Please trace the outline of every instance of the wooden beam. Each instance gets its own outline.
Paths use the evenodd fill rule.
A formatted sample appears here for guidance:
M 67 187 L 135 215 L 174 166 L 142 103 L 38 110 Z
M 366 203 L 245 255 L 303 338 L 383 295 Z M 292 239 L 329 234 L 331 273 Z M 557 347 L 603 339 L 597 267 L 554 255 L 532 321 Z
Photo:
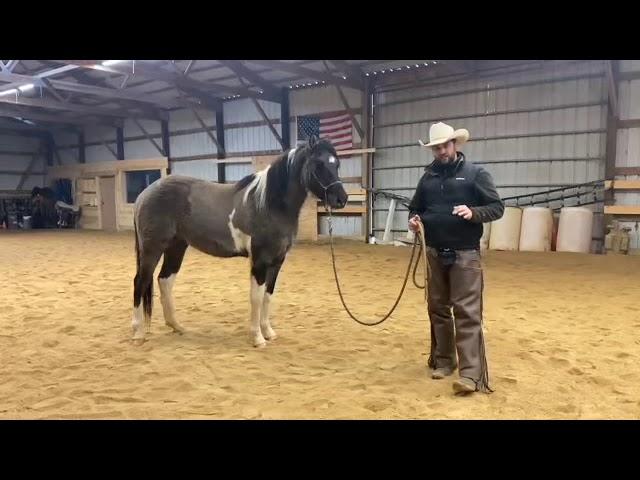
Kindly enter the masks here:
M 366 206 L 362 205 L 348 205 L 341 209 L 332 210 L 332 215 L 339 214 L 361 214 L 366 213 Z M 326 213 L 324 207 L 319 205 L 317 209 L 318 213 L 322 214 Z
M 606 180 L 605 183 L 605 189 L 622 190 L 640 190 L 640 180 Z
M 604 214 L 607 215 L 609 214 L 614 215 L 640 215 L 640 205 L 611 205 L 607 206 L 604 206 Z
M 345 79 L 331 74 L 331 70 L 327 68 L 328 72 L 323 72 L 293 64 L 277 60 L 248 60 L 252 63 L 261 64 L 269 67 L 275 70 L 285 71 L 299 74 L 305 77 L 312 78 L 316 80 L 320 80 L 330 84 L 348 87 L 360 90 L 363 88 L 358 81 L 349 78 Z M 324 61 L 326 66 L 326 61 Z
M 375 153 L 376 149 L 374 148 L 366 148 L 362 149 L 342 150 L 337 151 L 338 156 L 350 156 L 360 154 L 371 153 Z
M 359 135 L 361 139 L 365 136 L 364 132 L 362 128 L 358 122 L 355 116 L 352 112 L 346 97 L 343 92 L 340 86 L 334 83 L 335 88 L 336 88 L 342 102 L 348 114 L 351 119 L 352 123 Z M 323 62 L 326 70 L 329 71 L 329 67 L 324 59 Z

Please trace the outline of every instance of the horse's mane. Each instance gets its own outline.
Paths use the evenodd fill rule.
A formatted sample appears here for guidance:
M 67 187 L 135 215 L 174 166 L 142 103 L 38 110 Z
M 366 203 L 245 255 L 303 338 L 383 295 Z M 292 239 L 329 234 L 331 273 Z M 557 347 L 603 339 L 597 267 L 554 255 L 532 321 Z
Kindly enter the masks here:
M 244 199 L 247 200 L 250 192 L 254 190 L 254 197 L 259 208 L 281 204 L 287 192 L 292 174 L 302 175 L 301 170 L 301 159 L 307 158 L 312 150 L 322 149 L 336 155 L 335 149 L 328 139 L 320 139 L 312 148 L 308 143 L 285 151 L 270 165 L 260 172 L 247 175 L 237 182 L 235 186 L 236 191 L 240 191 L 246 188 Z

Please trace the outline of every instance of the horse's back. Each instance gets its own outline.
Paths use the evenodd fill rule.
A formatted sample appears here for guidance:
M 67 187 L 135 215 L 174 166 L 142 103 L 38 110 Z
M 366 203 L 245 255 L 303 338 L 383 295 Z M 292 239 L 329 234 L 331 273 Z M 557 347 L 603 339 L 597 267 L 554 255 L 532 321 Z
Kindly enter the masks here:
M 227 256 L 234 254 L 234 244 L 228 227 L 229 217 L 233 207 L 236 190 L 233 184 L 221 184 L 192 177 L 177 175 L 170 175 L 155 182 L 148 187 L 138 196 L 134 207 L 136 226 L 142 241 L 165 243 L 177 236 L 197 248 L 211 254 Z

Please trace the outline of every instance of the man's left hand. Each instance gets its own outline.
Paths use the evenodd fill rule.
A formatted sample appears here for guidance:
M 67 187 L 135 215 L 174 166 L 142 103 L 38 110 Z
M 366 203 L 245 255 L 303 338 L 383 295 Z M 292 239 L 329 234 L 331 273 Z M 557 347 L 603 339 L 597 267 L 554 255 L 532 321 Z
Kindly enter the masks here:
M 471 210 L 465 205 L 459 205 L 454 207 L 452 214 L 457 215 L 462 217 L 466 220 L 470 220 L 472 218 L 473 214 Z

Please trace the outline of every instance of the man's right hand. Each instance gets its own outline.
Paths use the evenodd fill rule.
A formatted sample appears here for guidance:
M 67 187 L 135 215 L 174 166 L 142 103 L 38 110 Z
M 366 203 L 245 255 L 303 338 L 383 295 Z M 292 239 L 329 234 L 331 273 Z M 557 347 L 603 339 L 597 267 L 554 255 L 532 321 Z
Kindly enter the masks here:
M 419 224 L 421 221 L 420 217 L 418 215 L 414 215 L 409 221 L 408 225 L 410 230 L 415 233 L 416 232 L 418 232 L 419 228 Z

